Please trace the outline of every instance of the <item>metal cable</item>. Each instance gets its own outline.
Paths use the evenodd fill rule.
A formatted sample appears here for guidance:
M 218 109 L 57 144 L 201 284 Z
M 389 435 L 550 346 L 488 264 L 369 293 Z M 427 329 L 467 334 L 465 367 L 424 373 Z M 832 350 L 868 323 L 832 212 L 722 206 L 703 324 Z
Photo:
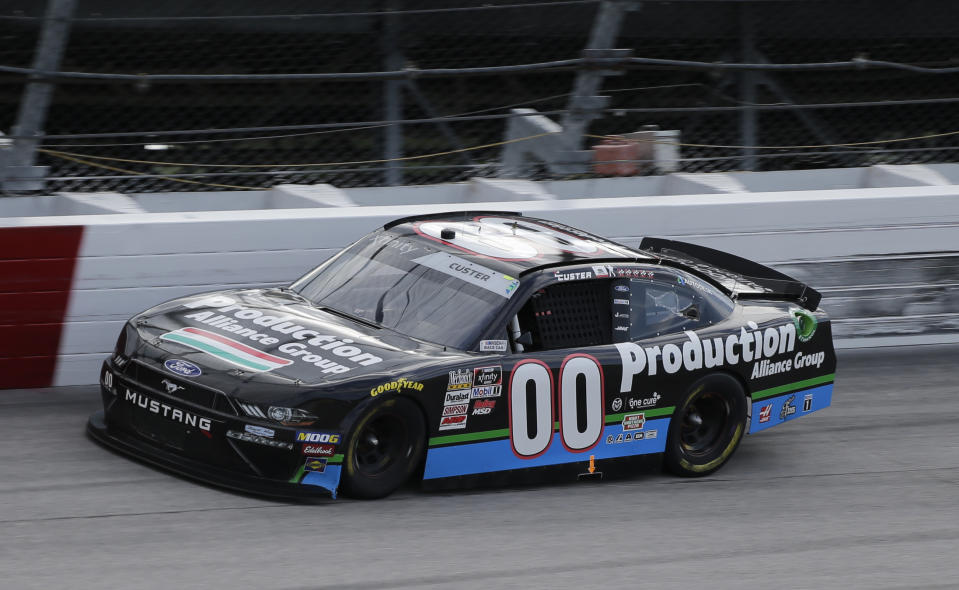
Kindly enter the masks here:
M 306 80 L 312 81 L 413 79 L 423 77 L 439 77 L 541 72 L 567 68 L 626 69 L 651 66 L 707 70 L 760 71 L 816 71 L 850 69 L 888 68 L 927 74 L 949 74 L 959 72 L 959 66 L 929 67 L 889 61 L 857 58 L 848 61 L 796 63 L 752 63 L 712 62 L 634 57 L 583 57 L 534 63 L 460 68 L 443 68 L 425 69 L 407 68 L 402 70 L 370 72 L 250 74 L 122 74 L 83 72 L 50 72 L 37 69 L 0 65 L 0 72 L 19 74 L 48 79 L 110 80 L 140 82 L 228 82 L 233 81 L 254 82 Z
M 413 15 L 485 11 L 489 10 L 552 7 L 571 5 L 598 4 L 601 0 L 557 0 L 555 1 L 533 2 L 506 4 L 487 4 L 474 6 L 424 9 L 404 9 L 396 10 L 329 13 L 275 14 L 255 15 L 186 16 L 119 17 L 76 17 L 71 19 L 72 22 L 178 22 L 274 20 L 303 20 L 321 18 L 378 16 L 393 15 Z M 35 21 L 44 20 L 41 16 L 0 15 L 0 20 Z

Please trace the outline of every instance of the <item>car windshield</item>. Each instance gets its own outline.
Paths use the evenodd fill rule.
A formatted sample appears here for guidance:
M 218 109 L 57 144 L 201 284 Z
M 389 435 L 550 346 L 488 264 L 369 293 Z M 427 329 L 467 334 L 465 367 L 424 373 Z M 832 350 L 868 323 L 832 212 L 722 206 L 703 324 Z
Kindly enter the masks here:
M 292 288 L 318 306 L 356 317 L 419 339 L 459 349 L 469 348 L 519 285 L 517 280 L 465 259 L 430 247 L 424 240 L 413 240 L 383 231 L 362 239 L 293 284 Z

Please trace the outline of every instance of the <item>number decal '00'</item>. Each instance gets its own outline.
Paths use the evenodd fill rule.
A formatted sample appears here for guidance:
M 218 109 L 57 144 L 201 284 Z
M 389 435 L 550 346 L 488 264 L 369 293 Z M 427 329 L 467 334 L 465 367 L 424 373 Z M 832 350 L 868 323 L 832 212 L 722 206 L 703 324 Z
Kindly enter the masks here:
M 583 452 L 595 446 L 601 438 L 605 417 L 604 385 L 602 367 L 594 357 L 582 354 L 574 354 L 564 358 L 559 375 L 559 420 L 562 445 L 571 452 Z M 515 365 L 512 371 L 509 388 L 509 426 L 512 449 L 517 456 L 527 459 L 537 457 L 546 451 L 552 440 L 554 423 L 556 419 L 553 406 L 553 384 L 552 375 L 547 365 L 539 360 L 526 360 Z M 581 374 L 585 380 L 585 430 L 579 430 L 579 411 L 577 383 Z M 533 423 L 534 429 L 530 433 L 530 383 L 533 384 L 532 401 Z
M 523 458 L 533 458 L 545 452 L 551 442 L 553 429 L 552 394 L 552 375 L 547 365 L 539 360 L 525 360 L 514 366 L 510 380 L 509 395 L 510 438 L 514 453 Z M 529 430 L 528 401 L 528 385 L 531 381 L 534 385 L 534 418 L 535 430 L 532 436 Z
M 605 420 L 604 386 L 602 368 L 596 359 L 588 355 L 574 354 L 565 358 L 559 373 L 559 389 L 560 425 L 561 438 L 566 449 L 575 452 L 582 452 L 591 448 L 597 444 L 601 437 Z M 585 430 L 579 431 L 578 426 L 579 420 L 577 380 L 580 375 L 585 376 L 586 413 Z

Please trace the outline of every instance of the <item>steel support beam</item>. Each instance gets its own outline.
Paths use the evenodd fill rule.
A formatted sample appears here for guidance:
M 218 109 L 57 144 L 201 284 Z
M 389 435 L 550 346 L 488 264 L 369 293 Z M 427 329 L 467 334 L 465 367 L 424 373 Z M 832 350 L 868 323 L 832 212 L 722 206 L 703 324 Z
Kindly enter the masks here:
M 394 13 L 402 8 L 400 0 L 389 0 L 386 4 L 386 11 L 381 46 L 384 57 L 384 71 L 397 71 L 404 68 L 404 57 L 398 45 L 399 23 L 399 15 Z M 384 183 L 388 186 L 397 186 L 403 183 L 402 163 L 397 160 L 403 156 L 403 129 L 401 124 L 388 124 L 384 129 L 383 139 L 384 143 L 383 157 L 385 161 Z M 387 121 L 395 121 L 403 118 L 402 80 L 388 80 L 383 83 L 383 119 Z
M 745 70 L 740 73 L 740 85 L 739 100 L 746 108 L 740 112 L 740 142 L 742 146 L 742 170 L 753 171 L 757 169 L 756 147 L 758 139 L 758 112 L 752 107 L 756 105 L 757 95 L 757 73 L 752 70 Z M 743 63 L 755 63 L 755 22 L 752 7 L 749 3 L 741 3 L 739 7 L 740 25 L 740 56 Z
M 597 96 L 604 78 L 612 72 L 590 69 L 585 69 L 577 73 L 572 93 L 567 103 L 566 112 L 562 118 L 563 138 L 567 149 L 574 151 L 581 150 L 583 145 L 583 136 L 592 120 L 596 118 L 608 102 L 608 97 Z M 591 30 L 589 39 L 585 49 L 594 51 L 612 49 L 619 34 L 625 13 L 638 7 L 638 3 L 624 0 L 604 0 L 599 8 Z
M 46 174 L 46 167 L 35 167 L 37 148 L 42 138 L 48 110 L 56 84 L 38 75 L 32 75 L 22 95 L 15 125 L 12 129 L 13 142 L 5 162 L 0 161 L 0 184 L 4 190 L 21 191 L 43 191 L 43 179 Z M 47 6 L 32 65 L 33 69 L 43 72 L 55 72 L 59 70 L 63 54 L 68 42 L 72 17 L 77 0 L 48 0 Z

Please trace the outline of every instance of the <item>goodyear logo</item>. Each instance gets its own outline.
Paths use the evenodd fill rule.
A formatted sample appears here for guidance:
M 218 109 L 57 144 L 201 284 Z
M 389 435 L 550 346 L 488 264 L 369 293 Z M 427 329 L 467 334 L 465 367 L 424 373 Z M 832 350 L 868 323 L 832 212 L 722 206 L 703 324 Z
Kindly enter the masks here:
M 314 432 L 310 432 L 298 431 L 296 438 L 297 442 L 312 443 L 330 443 L 335 444 L 339 442 L 340 435 L 338 434 Z

